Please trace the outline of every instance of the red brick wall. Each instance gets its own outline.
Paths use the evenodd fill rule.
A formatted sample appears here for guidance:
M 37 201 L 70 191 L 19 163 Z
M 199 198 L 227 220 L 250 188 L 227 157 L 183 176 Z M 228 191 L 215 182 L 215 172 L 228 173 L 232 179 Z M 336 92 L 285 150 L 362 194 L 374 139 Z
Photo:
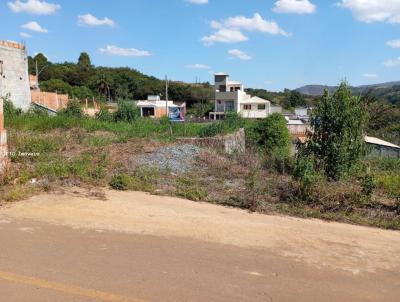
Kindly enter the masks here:
M 39 104 L 51 109 L 58 111 L 65 108 L 67 106 L 69 97 L 67 96 L 69 95 L 63 95 L 55 93 L 48 92 L 44 92 L 32 90 L 31 92 L 32 98 L 32 102 Z

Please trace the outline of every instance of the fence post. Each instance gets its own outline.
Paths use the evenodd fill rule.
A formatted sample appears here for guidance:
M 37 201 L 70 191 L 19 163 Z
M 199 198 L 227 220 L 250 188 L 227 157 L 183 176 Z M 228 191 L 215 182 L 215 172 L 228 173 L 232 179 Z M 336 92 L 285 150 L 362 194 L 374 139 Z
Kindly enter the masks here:
M 0 178 L 2 178 L 5 174 L 8 162 L 8 154 L 7 137 L 7 133 L 5 129 L 4 128 L 4 121 L 3 106 L 4 100 L 0 96 Z

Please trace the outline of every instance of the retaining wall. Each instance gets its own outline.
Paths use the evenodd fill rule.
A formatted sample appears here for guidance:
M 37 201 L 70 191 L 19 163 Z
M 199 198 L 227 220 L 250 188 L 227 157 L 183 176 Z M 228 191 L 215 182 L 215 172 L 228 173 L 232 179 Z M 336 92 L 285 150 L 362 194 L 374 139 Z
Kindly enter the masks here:
M 198 146 L 211 148 L 223 150 L 228 154 L 232 154 L 236 153 L 241 154 L 245 152 L 246 148 L 246 143 L 245 130 L 240 128 L 237 132 L 223 136 L 212 137 L 200 138 L 182 138 L 178 139 L 183 143 L 193 144 Z

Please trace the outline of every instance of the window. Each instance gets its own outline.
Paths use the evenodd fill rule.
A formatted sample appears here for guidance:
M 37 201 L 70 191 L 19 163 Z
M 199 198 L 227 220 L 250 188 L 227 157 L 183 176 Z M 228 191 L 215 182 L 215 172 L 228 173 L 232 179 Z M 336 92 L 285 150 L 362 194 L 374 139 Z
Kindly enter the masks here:
M 245 104 L 247 105 L 243 105 L 243 109 L 246 110 L 251 110 L 252 108 L 250 104 Z
M 234 105 L 234 101 L 225 101 L 225 111 L 229 112 L 230 111 L 234 111 L 235 109 Z
M 265 110 L 266 109 L 266 105 L 264 104 L 259 104 L 257 107 L 258 110 Z

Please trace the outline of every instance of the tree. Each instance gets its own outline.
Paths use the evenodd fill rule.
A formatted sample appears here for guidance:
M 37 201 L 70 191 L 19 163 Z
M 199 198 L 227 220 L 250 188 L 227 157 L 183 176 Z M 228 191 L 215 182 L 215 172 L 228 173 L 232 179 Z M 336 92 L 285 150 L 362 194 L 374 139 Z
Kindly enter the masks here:
M 115 120 L 118 121 L 123 121 L 131 123 L 135 121 L 140 115 L 140 113 L 138 108 L 133 102 L 121 100 L 118 103 L 118 109 L 115 113 Z
M 78 66 L 82 68 L 87 69 L 91 68 L 91 60 L 89 56 L 86 52 L 82 52 L 79 57 L 78 62 Z
M 309 141 L 303 148 L 300 153 L 299 157 L 306 156 L 315 160 L 316 169 L 322 170 L 328 179 L 333 180 L 338 180 L 342 177 L 348 175 L 351 170 L 357 165 L 364 154 L 365 150 L 364 135 L 364 130 L 366 123 L 366 115 L 364 107 L 360 97 L 353 95 L 346 82 L 342 82 L 337 90 L 332 96 L 326 91 L 320 102 L 317 105 L 312 114 L 311 123 L 312 131 L 309 135 Z
M 256 141 L 259 146 L 266 150 L 267 154 L 271 155 L 278 152 L 286 156 L 289 155 L 290 134 L 289 133 L 286 120 L 281 114 L 275 113 L 258 122 L 254 130 L 257 136 Z
M 90 89 L 85 86 L 78 86 L 72 88 L 72 97 L 76 98 L 80 100 L 88 99 L 93 97 L 93 93 Z
M 291 92 L 286 91 L 287 94 L 288 92 L 288 96 L 284 103 L 286 108 L 294 108 L 300 106 L 305 106 L 306 104 L 306 102 L 304 96 L 299 92 L 295 90 L 289 91 Z
M 72 95 L 72 86 L 67 83 L 61 80 L 57 79 L 52 79 L 50 80 L 41 82 L 41 90 L 48 92 L 56 92 L 62 94 L 67 94 Z

